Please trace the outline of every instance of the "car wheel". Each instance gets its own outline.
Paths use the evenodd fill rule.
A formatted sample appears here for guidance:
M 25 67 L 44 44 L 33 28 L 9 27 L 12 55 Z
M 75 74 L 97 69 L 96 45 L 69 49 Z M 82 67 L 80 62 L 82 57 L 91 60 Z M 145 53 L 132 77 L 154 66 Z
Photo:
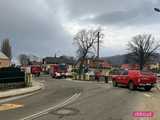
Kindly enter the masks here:
M 131 80 L 128 84 L 128 88 L 131 90 L 134 90 L 135 89 L 134 85 L 132 81 Z
M 51 75 L 52 78 L 55 78 L 55 76 Z
M 117 82 L 114 80 L 112 81 L 113 87 L 117 87 Z
M 150 86 L 146 86 L 144 87 L 145 91 L 150 91 L 152 87 Z
M 40 75 L 40 73 L 37 73 L 37 77 L 41 76 Z

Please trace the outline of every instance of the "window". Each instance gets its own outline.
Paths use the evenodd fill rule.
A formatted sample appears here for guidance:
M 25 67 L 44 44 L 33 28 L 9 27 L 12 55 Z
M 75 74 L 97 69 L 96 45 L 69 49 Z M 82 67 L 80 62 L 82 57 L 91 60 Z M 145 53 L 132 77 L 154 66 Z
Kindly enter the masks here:
M 126 69 L 123 73 L 123 75 L 128 75 L 128 71 Z
M 128 71 L 127 70 L 123 70 L 119 73 L 122 75 L 128 75 Z

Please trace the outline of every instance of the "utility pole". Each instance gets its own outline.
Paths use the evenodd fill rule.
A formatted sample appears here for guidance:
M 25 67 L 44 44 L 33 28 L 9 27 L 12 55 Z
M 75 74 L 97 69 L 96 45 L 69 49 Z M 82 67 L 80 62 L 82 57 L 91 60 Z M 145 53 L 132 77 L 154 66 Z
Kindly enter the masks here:
M 97 33 L 97 39 L 98 37 L 97 42 L 97 59 L 99 59 L 99 45 L 100 39 L 99 41 L 100 37 L 100 32 Z

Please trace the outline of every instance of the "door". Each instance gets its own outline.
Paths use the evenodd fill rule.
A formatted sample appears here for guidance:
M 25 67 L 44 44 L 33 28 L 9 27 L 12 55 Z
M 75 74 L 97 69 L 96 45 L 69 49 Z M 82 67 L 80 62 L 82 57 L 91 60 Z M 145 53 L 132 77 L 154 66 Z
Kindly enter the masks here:
M 121 80 L 120 80 L 122 84 L 128 84 L 128 70 L 124 70 L 122 73 L 121 78 Z

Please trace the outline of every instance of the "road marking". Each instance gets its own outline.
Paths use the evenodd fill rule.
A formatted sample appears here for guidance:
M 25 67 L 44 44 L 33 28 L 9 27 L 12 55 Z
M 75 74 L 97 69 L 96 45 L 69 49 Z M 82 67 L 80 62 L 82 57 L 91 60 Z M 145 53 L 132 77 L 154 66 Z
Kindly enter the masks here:
M 93 83 L 93 81 L 88 81 L 76 80 L 69 79 L 65 79 L 63 80 L 70 81 L 80 83 Z
M 103 83 L 107 84 L 103 81 L 104 82 L 98 82 L 95 80 L 96 81 L 84 80 L 78 80 L 66 79 L 62 79 L 64 80 L 73 82 L 82 83 L 87 83 L 94 84 L 92 83 L 99 84 L 105 84 Z M 110 82 L 109 81 L 109 83 L 110 83 Z
M 147 94 L 143 94 L 147 97 L 151 97 L 151 95 Z
M 19 108 L 25 106 L 21 104 L 3 104 L 1 105 L 0 106 L 0 111 L 4 111 L 7 110 Z
M 100 85 L 101 88 L 109 89 L 111 86 L 107 85 Z
M 81 94 L 82 93 L 78 93 L 74 94 L 74 95 L 67 99 L 63 102 L 51 107 L 46 109 L 34 114 L 21 119 L 19 120 L 31 120 L 46 114 L 50 112 L 52 110 L 53 110 L 63 107 L 68 104 L 71 103 L 77 99 Z

